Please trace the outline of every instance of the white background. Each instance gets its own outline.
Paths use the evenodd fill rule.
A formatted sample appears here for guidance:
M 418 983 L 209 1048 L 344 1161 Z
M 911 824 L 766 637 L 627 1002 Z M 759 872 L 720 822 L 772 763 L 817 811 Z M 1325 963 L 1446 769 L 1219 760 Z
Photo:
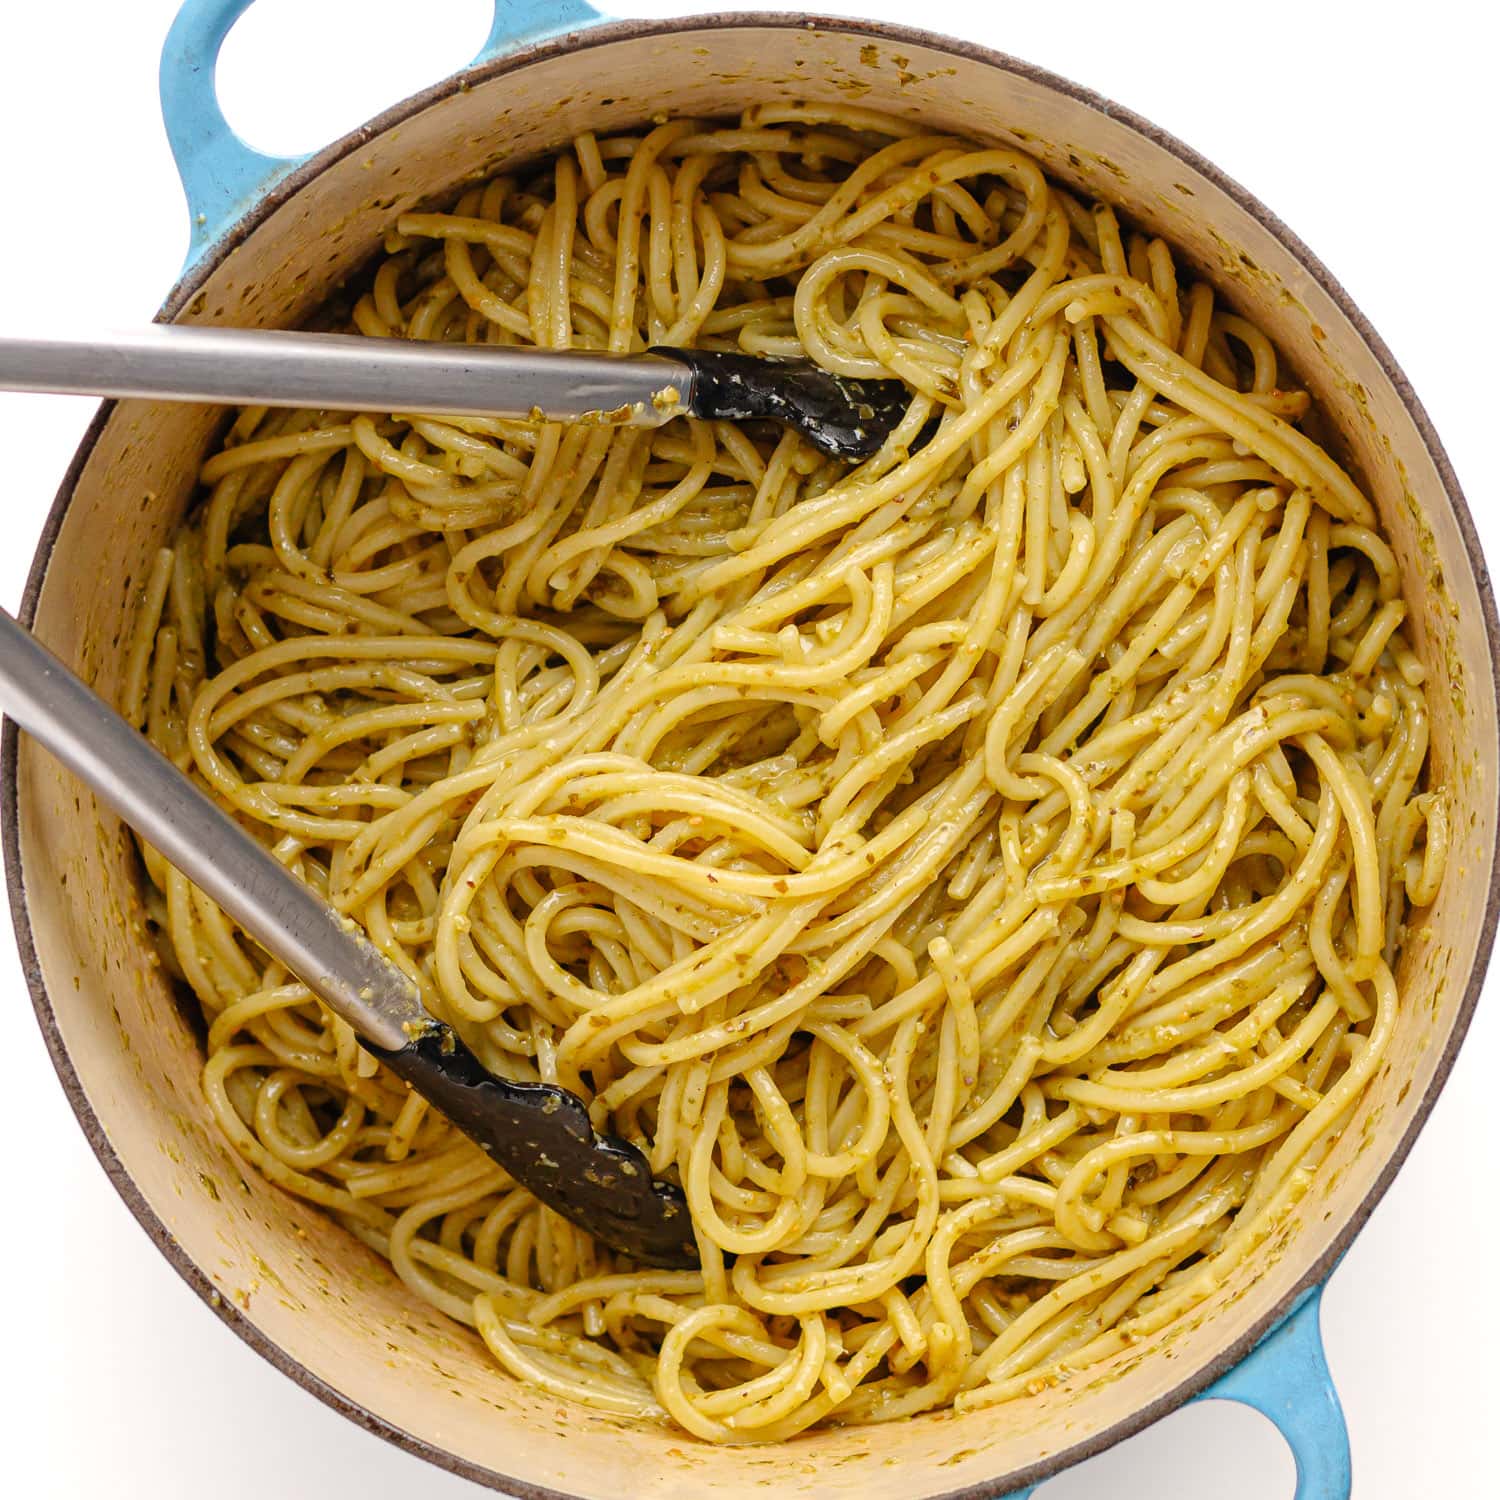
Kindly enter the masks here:
M 1107 4 L 824 1 L 823 11 L 880 16 L 978 39 L 1092 86 L 1186 139 L 1268 203 L 1321 255 L 1389 342 L 1442 432 L 1492 559 L 1500 557 L 1500 515 L 1495 508 L 1497 215 L 1494 32 L 1482 6 L 1442 0 L 1413 4 Z M 362 1497 L 461 1498 L 481 1491 L 384 1445 L 320 1405 L 244 1347 L 199 1304 L 130 1218 L 87 1149 L 44 1054 L 8 934 L 0 933 L 0 1012 L 10 1019 L 0 1152 L 0 1493 L 20 1497 Z M 1329 1358 L 1351 1428 L 1358 1500 L 1494 1495 L 1500 1325 L 1495 1084 L 1500 1058 L 1499 968 L 1454 1074 L 1405 1170 L 1329 1285 L 1323 1316 Z M 154 99 L 157 55 L 176 0 L 0 0 L 0 329 L 117 327 L 148 319 L 176 276 L 188 228 Z M 285 150 L 313 148 L 469 58 L 488 29 L 489 0 L 262 0 L 231 37 L 220 72 L 227 111 L 256 144 Z M 1184 1412 L 1044 1488 L 1044 1500 L 1280 1500 L 1293 1494 L 1291 1458 L 1258 1415 L 1215 1402 Z M 0 602 L 16 606 L 33 542 L 93 403 L 50 397 L 0 396 Z M 614 0 L 616 13 L 663 14 L 704 8 L 654 0 Z

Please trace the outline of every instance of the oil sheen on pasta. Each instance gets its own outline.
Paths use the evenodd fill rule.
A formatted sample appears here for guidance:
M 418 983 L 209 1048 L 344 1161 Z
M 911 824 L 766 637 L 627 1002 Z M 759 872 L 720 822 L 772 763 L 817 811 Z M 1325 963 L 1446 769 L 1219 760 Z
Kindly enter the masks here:
M 1357 484 L 1298 426 L 1310 407 L 1266 339 L 1153 241 L 1047 181 L 1034 162 L 853 108 L 773 104 L 724 126 L 681 119 L 638 134 L 580 138 L 552 161 L 469 189 L 449 212 L 402 216 L 347 324 L 368 336 L 619 349 L 661 342 L 810 357 L 833 371 L 906 380 L 911 412 L 879 456 L 851 471 L 782 430 L 678 420 L 658 430 L 245 410 L 201 472 L 205 494 L 150 578 L 125 696 L 137 722 L 393 958 L 496 1073 L 564 1083 L 686 1189 L 703 1253 L 700 1272 L 637 1270 L 553 1216 L 358 1049 L 352 1034 L 149 851 L 153 916 L 209 1024 L 203 1088 L 236 1149 L 273 1182 L 328 1209 L 434 1306 L 476 1329 L 506 1372 L 549 1392 L 729 1443 L 1010 1400 L 1106 1358 L 1205 1299 L 1306 1184 L 1385 1051 L 1398 1002 L 1391 966 L 1409 910 L 1433 900 L 1446 840 L 1443 794 L 1423 783 L 1429 723 L 1393 557 Z

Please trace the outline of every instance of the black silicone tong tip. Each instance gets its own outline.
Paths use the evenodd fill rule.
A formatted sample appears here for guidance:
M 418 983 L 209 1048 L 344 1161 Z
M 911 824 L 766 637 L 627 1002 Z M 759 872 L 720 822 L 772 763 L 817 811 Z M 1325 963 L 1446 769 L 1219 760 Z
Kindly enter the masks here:
M 687 1203 L 679 1188 L 653 1178 L 645 1157 L 630 1142 L 595 1132 L 582 1099 L 555 1084 L 511 1082 L 491 1074 L 447 1026 L 436 1024 L 394 1052 L 363 1044 L 418 1091 L 539 1200 L 610 1247 L 643 1263 L 662 1268 L 696 1268 L 700 1262 Z
M 901 380 L 851 378 L 832 374 L 806 361 L 755 357 L 737 353 L 657 347 L 649 352 L 675 359 L 695 371 L 691 413 L 704 418 L 738 420 L 765 418 L 793 427 L 824 454 L 858 463 L 873 456 L 906 414 L 912 397 Z

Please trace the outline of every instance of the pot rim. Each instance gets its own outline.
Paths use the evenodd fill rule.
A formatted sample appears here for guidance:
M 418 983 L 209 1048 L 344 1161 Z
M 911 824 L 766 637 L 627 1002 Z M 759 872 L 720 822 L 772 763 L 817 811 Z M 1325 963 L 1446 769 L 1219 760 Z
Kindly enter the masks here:
M 1474 522 L 1457 476 L 1426 411 L 1387 345 L 1322 261 L 1259 199 L 1195 150 L 1136 112 L 1044 68 L 976 43 L 895 23 L 809 14 L 732 11 L 661 19 L 606 22 L 518 48 L 498 58 L 459 71 L 389 108 L 305 160 L 263 194 L 174 284 L 156 317 L 172 321 L 221 263 L 280 207 L 329 167 L 390 129 L 458 91 L 565 53 L 582 52 L 645 36 L 728 28 L 832 31 L 943 52 L 1043 86 L 1129 127 L 1212 182 L 1281 243 L 1349 319 L 1411 417 L 1451 504 L 1480 599 L 1491 667 L 1491 685 L 1500 722 L 1500 616 Z M 18 824 L 18 731 L 8 717 L 0 730 L 0 833 L 9 903 L 22 968 L 49 1055 L 80 1126 L 111 1183 L 163 1256 L 220 1320 L 283 1375 L 367 1431 L 444 1470 L 523 1500 L 578 1500 L 577 1496 L 499 1473 L 442 1448 L 363 1407 L 311 1371 L 222 1296 L 157 1215 L 112 1147 L 68 1054 L 43 979 L 27 904 Z M 1020 1470 L 935 1496 L 932 1500 L 1004 1500 L 1131 1437 L 1197 1396 L 1238 1363 L 1290 1312 L 1304 1293 L 1327 1277 L 1377 1206 L 1409 1153 L 1448 1078 L 1477 1006 L 1500 920 L 1500 837 L 1499 833 L 1473 967 L 1429 1085 L 1370 1189 L 1337 1230 L 1328 1248 L 1307 1265 L 1273 1308 L 1192 1374 L 1111 1425 Z M 17 617 L 31 628 L 44 580 L 79 478 L 116 403 L 104 401 L 90 424 L 62 480 L 38 541 Z

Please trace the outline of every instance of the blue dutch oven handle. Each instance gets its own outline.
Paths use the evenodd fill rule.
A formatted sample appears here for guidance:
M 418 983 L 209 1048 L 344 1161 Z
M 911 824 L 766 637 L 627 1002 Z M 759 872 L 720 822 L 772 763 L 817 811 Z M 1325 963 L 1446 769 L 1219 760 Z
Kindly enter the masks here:
M 187 198 L 192 223 L 186 269 L 190 269 L 262 195 L 308 157 L 270 157 L 251 148 L 236 135 L 225 120 L 215 92 L 214 73 L 222 41 L 255 0 L 184 0 L 166 39 L 160 66 L 160 92 L 165 127 Z M 1349 1444 L 1343 1414 L 1324 1359 L 1318 1322 L 1320 1286 L 1305 1293 L 1291 1312 L 1243 1361 L 1197 1399 L 1229 1399 L 1258 1409 L 1278 1427 L 1295 1455 L 1298 1479 L 1295 1500 L 1348 1500 L 1351 1483 Z M 530 43 L 583 29 L 607 18 L 587 0 L 494 0 L 495 14 L 489 35 L 472 63 L 479 64 Z M 1016 1491 L 1005 1500 L 1028 1500 L 1034 1489 Z
M 308 157 L 273 157 L 250 148 L 227 124 L 215 91 L 215 69 L 222 44 L 235 23 L 255 0 L 183 0 L 165 41 L 160 64 L 159 85 L 164 125 L 187 199 L 191 223 L 191 238 L 184 271 L 189 270 L 260 197 Z M 495 12 L 489 35 L 471 65 L 483 63 L 524 45 L 591 26 L 606 18 L 587 0 L 493 0 Z
M 1319 1325 L 1322 1285 L 1303 1293 L 1286 1317 L 1238 1364 L 1195 1400 L 1233 1400 L 1262 1412 L 1279 1430 L 1294 1454 L 1297 1474 L 1295 1500 L 1349 1500 L 1352 1485 L 1349 1441 L 1343 1413 L 1326 1364 Z M 1015 1491 L 1004 1500 L 1046 1500 L 1043 1486 Z

